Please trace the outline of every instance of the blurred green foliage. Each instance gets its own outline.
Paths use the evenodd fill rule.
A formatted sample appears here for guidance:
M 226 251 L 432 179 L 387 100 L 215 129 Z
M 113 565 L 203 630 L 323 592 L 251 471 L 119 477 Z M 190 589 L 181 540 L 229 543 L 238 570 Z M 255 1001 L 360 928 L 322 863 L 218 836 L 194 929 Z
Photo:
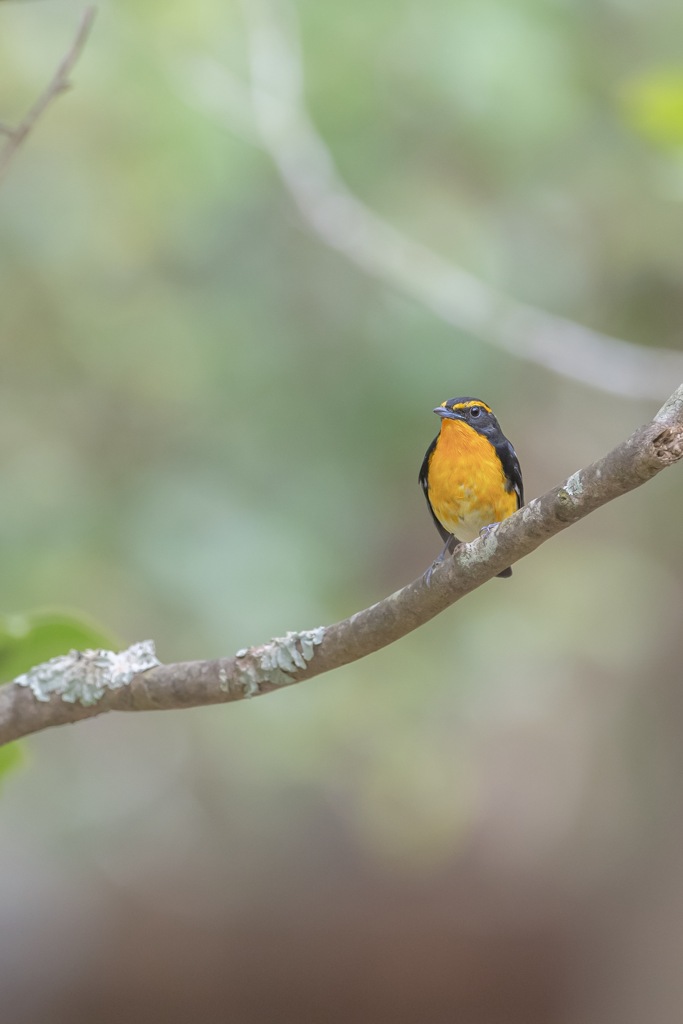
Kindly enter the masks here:
M 24 771 L 3 775 L 22 755 L 16 745 L 1 749 L 0 989 L 13 1021 L 213 1018 L 226 1005 L 242 1020 L 302 1019 L 409 1020 L 411 997 L 426 999 L 415 1020 L 674 1021 L 680 1012 L 681 707 L 680 702 L 681 474 L 673 469 L 582 522 L 421 629 L 367 660 L 260 700 L 164 715 L 113 715 L 32 736 Z M 491 403 L 519 455 L 530 498 L 601 455 L 656 412 L 656 405 L 584 388 L 486 345 L 370 276 L 312 234 L 259 141 L 249 100 L 249 26 L 243 3 L 220 0 L 103 0 L 70 90 L 50 108 L 17 154 L 0 194 L 0 678 L 70 647 L 114 645 L 88 617 L 127 644 L 152 637 L 163 661 L 210 657 L 352 614 L 422 573 L 441 548 L 417 484 L 418 468 L 438 425 L 430 410 L 447 397 L 470 393 Z M 314 121 L 350 189 L 400 231 L 505 293 L 644 346 L 682 347 L 683 293 L 683 4 L 627 0 L 295 0 L 305 94 Z M 0 123 L 15 124 L 39 95 L 75 36 L 82 0 L 0 1 Z M 230 72 L 223 84 L 208 72 L 212 60 Z M 383 1015 L 382 985 L 395 999 Z M 537 988 L 543 1012 L 529 1012 Z
M 626 84 L 625 99 L 626 113 L 633 125 L 649 139 L 668 147 L 683 149 L 683 67 L 675 70 L 658 69 L 652 73 L 642 75 Z

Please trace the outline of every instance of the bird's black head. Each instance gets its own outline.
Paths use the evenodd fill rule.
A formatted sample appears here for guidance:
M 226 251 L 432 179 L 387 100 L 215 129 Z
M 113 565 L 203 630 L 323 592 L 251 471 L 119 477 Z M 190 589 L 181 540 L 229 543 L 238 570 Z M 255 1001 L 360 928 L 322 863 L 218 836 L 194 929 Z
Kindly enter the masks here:
M 444 420 L 449 419 L 463 421 L 482 434 L 491 437 L 500 433 L 500 426 L 490 407 L 481 400 L 469 397 L 460 397 L 446 400 L 438 407 L 432 410 Z

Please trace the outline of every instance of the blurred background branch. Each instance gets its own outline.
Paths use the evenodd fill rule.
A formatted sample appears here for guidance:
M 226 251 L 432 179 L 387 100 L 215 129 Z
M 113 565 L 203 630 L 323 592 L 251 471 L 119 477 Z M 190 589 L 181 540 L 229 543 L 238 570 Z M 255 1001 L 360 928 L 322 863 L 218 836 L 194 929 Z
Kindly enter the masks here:
M 84 11 L 77 31 L 72 44 L 62 59 L 52 78 L 41 94 L 22 119 L 14 127 L 4 124 L 0 125 L 0 134 L 5 135 L 5 141 L 0 150 L 0 185 L 6 176 L 9 166 L 17 151 L 34 127 L 36 123 L 53 101 L 70 88 L 71 84 L 69 77 L 83 50 L 91 30 L 96 11 L 95 6 L 89 6 Z
M 335 164 L 334 157 L 317 129 L 306 105 L 303 60 L 295 10 L 286 0 L 241 0 L 247 27 L 249 78 L 246 86 L 213 60 L 200 60 L 188 79 L 189 88 L 203 107 L 227 116 L 227 124 L 265 149 L 278 169 L 282 181 L 308 225 L 325 244 L 342 253 L 364 271 L 425 305 L 435 316 L 515 356 L 599 390 L 631 398 L 655 400 L 683 375 L 683 354 L 677 351 L 634 344 L 510 298 L 405 234 L 366 205 L 347 186 Z

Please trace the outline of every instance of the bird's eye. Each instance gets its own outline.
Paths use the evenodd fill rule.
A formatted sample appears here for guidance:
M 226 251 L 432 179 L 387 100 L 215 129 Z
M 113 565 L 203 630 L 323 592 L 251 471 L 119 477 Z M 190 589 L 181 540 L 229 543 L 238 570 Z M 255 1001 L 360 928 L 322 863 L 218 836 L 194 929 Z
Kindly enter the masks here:
M 480 416 L 482 410 L 480 406 L 472 406 L 470 409 L 470 415 L 472 418 L 476 418 Z

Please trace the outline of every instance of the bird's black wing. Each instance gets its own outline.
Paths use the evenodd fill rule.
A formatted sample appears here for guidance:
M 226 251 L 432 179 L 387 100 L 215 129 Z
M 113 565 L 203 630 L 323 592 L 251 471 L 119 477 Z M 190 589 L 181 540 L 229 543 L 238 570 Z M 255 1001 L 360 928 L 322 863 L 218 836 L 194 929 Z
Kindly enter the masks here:
M 507 439 L 503 438 L 495 447 L 503 468 L 506 479 L 506 488 L 509 492 L 514 490 L 517 496 L 517 507 L 520 508 L 524 503 L 523 483 L 520 465 L 514 449 L 512 445 Z
M 428 479 L 429 465 L 437 443 L 439 435 L 436 436 L 428 448 L 421 466 L 418 479 L 420 485 L 422 489 L 431 515 L 438 531 L 444 543 L 448 543 L 452 539 L 456 539 L 442 525 L 437 518 L 432 507 L 429 495 L 429 486 Z

